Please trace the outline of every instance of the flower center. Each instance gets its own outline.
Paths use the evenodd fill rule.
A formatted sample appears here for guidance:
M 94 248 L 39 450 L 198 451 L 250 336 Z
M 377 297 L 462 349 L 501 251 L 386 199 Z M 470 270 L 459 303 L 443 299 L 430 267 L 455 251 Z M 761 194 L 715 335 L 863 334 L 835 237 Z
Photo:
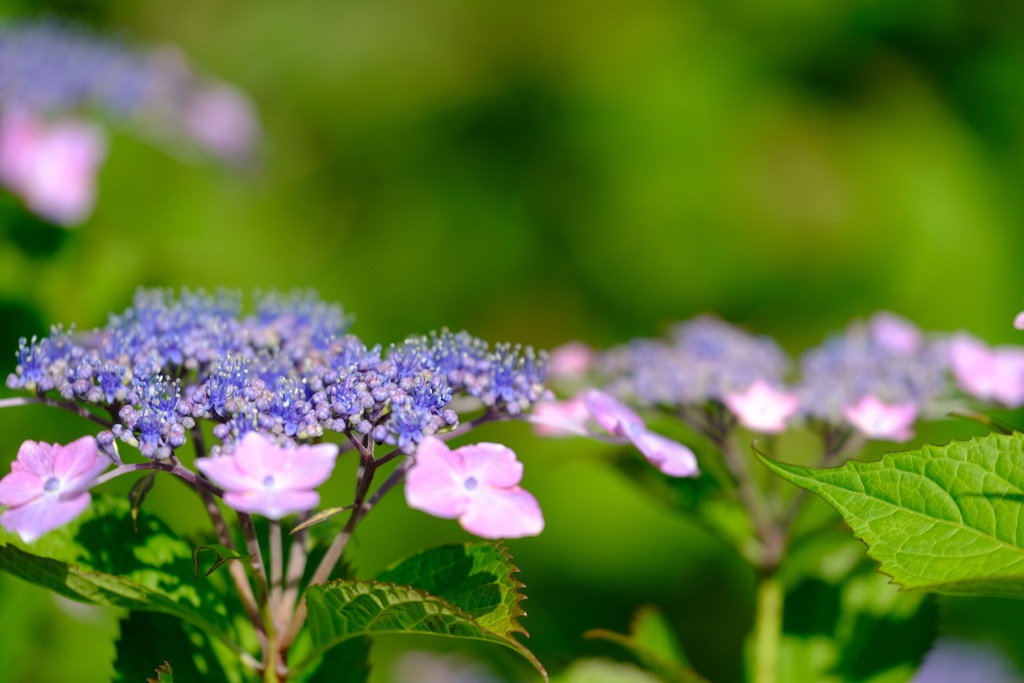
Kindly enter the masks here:
M 274 485 L 274 476 L 268 475 L 263 479 L 262 483 L 265 488 L 272 488 Z
M 474 490 L 478 485 L 477 480 L 473 477 L 468 477 L 464 483 L 464 487 L 468 490 Z
M 46 492 L 54 492 L 58 490 L 60 486 L 60 481 L 55 477 L 50 476 L 45 482 L 43 487 Z

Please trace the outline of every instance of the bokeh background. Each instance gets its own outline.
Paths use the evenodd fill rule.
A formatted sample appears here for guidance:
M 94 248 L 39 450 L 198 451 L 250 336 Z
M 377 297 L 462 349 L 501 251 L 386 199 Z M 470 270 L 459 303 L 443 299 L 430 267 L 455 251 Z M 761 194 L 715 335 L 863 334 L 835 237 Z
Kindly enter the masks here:
M 386 343 L 444 326 L 547 348 L 575 338 L 603 347 L 662 332 L 671 321 L 710 311 L 800 351 L 852 319 L 883 308 L 908 316 L 930 330 L 968 329 L 994 343 L 1016 340 L 1009 322 L 1024 305 L 1024 192 L 1024 6 L 1015 3 L 758 0 L 498 3 L 407 0 L 276 1 L 0 0 L 0 19 L 39 15 L 73 19 L 141 47 L 177 45 L 197 70 L 231 82 L 249 94 L 259 112 L 263 135 L 257 163 L 240 171 L 171 154 L 114 127 L 95 214 L 75 230 L 56 228 L 26 214 L 12 195 L 0 196 L 0 318 L 0 374 L 11 371 L 18 337 L 44 333 L 56 321 L 91 328 L 127 306 L 136 286 L 314 289 L 357 316 L 353 331 L 369 343 Z M 714 681 L 739 680 L 741 642 L 750 625 L 752 578 L 725 548 L 617 473 L 604 446 L 581 441 L 541 442 L 521 423 L 478 430 L 474 440 L 506 440 L 527 464 L 525 486 L 539 497 L 549 522 L 542 537 L 508 543 L 527 583 L 530 647 L 555 672 L 579 655 L 611 651 L 580 636 L 589 628 L 625 629 L 635 607 L 651 602 L 664 608 L 694 661 Z M 0 611 L 7 626 L 0 641 L 0 668 L 13 681 L 108 680 L 115 617 L 54 604 L 49 595 L 0 575 Z M 395 495 L 362 528 L 352 559 L 366 575 L 425 544 L 468 538 L 454 524 L 413 512 Z M 0 461 L 7 463 L 25 438 L 59 440 L 82 433 L 77 419 L 39 407 L 0 412 Z M 199 510 L 184 510 L 170 481 L 151 496 L 154 509 L 183 529 L 199 523 Z M 388 681 L 390 662 L 406 649 L 439 646 L 410 639 L 381 639 L 375 654 L 377 680 Z M 521 674 L 513 656 L 486 648 L 477 653 Z

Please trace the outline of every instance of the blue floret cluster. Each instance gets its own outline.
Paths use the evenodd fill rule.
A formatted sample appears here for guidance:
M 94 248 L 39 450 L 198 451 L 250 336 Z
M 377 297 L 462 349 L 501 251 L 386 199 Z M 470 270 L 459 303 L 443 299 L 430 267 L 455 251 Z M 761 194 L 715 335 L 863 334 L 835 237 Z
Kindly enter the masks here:
M 55 326 L 47 338 L 20 341 L 16 371 L 8 377 L 7 386 L 88 408 L 98 420 L 109 423 L 112 435 L 153 459 L 165 459 L 186 442 L 201 420 L 213 423 L 213 433 L 228 451 L 250 430 L 272 435 L 283 444 L 306 442 L 331 431 L 390 445 L 410 454 L 424 437 L 458 426 L 460 417 L 452 407 L 453 397 L 463 396 L 467 408 L 493 418 L 519 415 L 545 396 L 546 354 L 527 347 L 490 344 L 465 332 L 442 331 L 411 338 L 395 345 L 369 347 L 347 331 L 351 321 L 339 306 L 323 302 L 312 292 L 258 295 L 252 314 L 243 315 L 242 297 L 236 293 L 174 292 L 139 289 L 130 308 L 112 317 L 104 328 L 85 334 Z

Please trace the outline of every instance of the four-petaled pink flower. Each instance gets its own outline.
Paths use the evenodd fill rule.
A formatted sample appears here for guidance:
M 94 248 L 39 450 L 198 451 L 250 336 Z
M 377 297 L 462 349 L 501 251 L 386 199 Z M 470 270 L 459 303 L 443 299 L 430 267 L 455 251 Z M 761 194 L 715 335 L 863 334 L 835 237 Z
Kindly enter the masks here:
M 66 227 L 81 222 L 92 212 L 96 194 L 95 182 L 98 168 L 106 153 L 106 139 L 101 129 L 88 123 L 67 120 L 50 123 L 38 120 L 26 112 L 12 110 L 0 118 L 0 182 L 22 197 L 30 210 L 48 220 Z
M 722 400 L 743 426 L 753 431 L 766 434 L 776 434 L 786 430 L 787 421 L 798 411 L 800 401 L 796 395 L 776 389 L 763 380 L 757 380 L 742 392 L 727 393 Z
M 196 467 L 213 483 L 224 489 L 224 501 L 235 510 L 260 514 L 270 519 L 277 520 L 291 513 L 307 511 L 319 504 L 320 496 L 314 489 L 325 482 L 332 473 L 339 448 L 334 444 L 307 445 L 289 448 L 279 446 L 261 434 L 249 431 L 237 445 L 232 455 L 213 458 L 196 458 Z
M 656 467 L 662 472 L 671 476 L 682 477 L 696 476 L 699 472 L 695 455 L 688 447 L 649 430 L 641 417 L 608 393 L 595 389 L 589 389 L 583 393 L 583 399 L 591 414 L 600 426 L 612 435 L 625 437 Z
M 442 518 L 457 518 L 464 529 L 483 538 L 515 538 L 537 535 L 542 531 L 545 522 L 535 497 L 519 487 L 524 468 L 512 450 L 500 444 L 484 443 L 468 445 L 452 450 L 439 438 L 431 436 L 422 440 L 415 453 L 415 462 L 406 475 L 405 493 L 408 506 Z
M 861 398 L 856 404 L 842 408 L 847 421 L 868 438 L 898 441 L 906 441 L 913 437 L 912 426 L 916 420 L 918 411 L 916 404 L 912 402 L 893 404 L 887 404 L 875 396 L 869 394 Z
M 0 517 L 0 524 L 9 531 L 17 532 L 24 541 L 31 542 L 43 534 L 66 524 L 83 512 L 92 498 L 86 488 L 112 463 L 107 457 L 100 455 L 95 438 L 86 436 L 65 445 L 25 441 L 19 449 L 16 460 L 12 463 L 11 472 L 0 480 L 0 504 L 10 506 Z
M 1004 405 L 1012 408 L 1024 405 L 1024 349 L 1011 346 L 990 348 L 982 342 L 966 334 L 959 334 L 950 345 L 950 360 L 954 376 L 962 389 L 970 395 L 981 400 L 995 400 Z

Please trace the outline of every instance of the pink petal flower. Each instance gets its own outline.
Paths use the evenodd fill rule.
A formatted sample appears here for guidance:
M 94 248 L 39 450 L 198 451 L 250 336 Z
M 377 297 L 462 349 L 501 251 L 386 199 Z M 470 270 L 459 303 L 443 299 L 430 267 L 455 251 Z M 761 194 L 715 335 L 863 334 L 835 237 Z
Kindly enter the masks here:
M 697 476 L 699 472 L 696 458 L 692 450 L 682 444 L 644 428 L 629 426 L 627 430 L 627 436 L 633 444 L 645 457 L 652 464 L 665 474 L 676 477 L 686 477 Z
M 634 427 L 645 428 L 646 426 L 642 418 L 611 395 L 603 391 L 595 389 L 590 389 L 583 393 L 583 399 L 592 416 L 603 429 L 616 436 L 626 436 L 627 427 Z
M 199 91 L 186 106 L 183 116 L 183 122 L 188 133 L 199 143 L 218 156 L 235 161 L 243 161 L 252 155 L 259 135 L 259 125 L 250 101 L 242 92 L 226 84 L 220 84 Z
M 515 538 L 540 534 L 545 524 L 536 498 L 518 486 L 522 476 L 522 467 L 512 450 L 499 444 L 483 443 L 465 446 L 452 450 L 440 439 L 432 436 L 424 439 L 417 448 L 414 465 L 407 472 L 405 490 L 407 503 L 411 507 L 442 518 L 458 518 L 464 529 L 476 535 L 487 538 Z
M 1020 312 L 1022 313 L 1018 313 L 1014 320 L 1013 326 L 1019 330 L 1024 330 L 1024 311 Z
M 763 380 L 757 380 L 744 391 L 726 394 L 723 399 L 725 404 L 743 426 L 753 431 L 768 434 L 776 434 L 785 430 L 787 421 L 796 413 L 799 407 L 799 400 L 796 395 L 777 390 Z
M 106 139 L 101 129 L 90 124 L 76 121 L 45 122 L 37 120 L 26 112 L 10 112 L 0 120 L 0 181 L 22 197 L 30 210 L 55 223 L 67 226 L 81 222 L 90 214 L 95 203 L 95 180 L 98 168 L 106 153 Z
M 548 372 L 550 377 L 555 378 L 571 377 L 581 375 L 589 371 L 594 361 L 594 352 L 591 347 L 581 341 L 572 341 L 551 350 L 548 361 Z
M 909 440 L 913 435 L 912 426 L 917 417 L 917 406 L 912 402 L 896 404 L 886 404 L 873 395 L 866 395 L 853 406 L 844 407 L 843 412 L 847 421 L 868 438 L 901 441 Z
M 892 313 L 883 311 L 875 314 L 869 321 L 869 327 L 872 339 L 876 343 L 884 348 L 897 353 L 908 355 L 917 353 L 922 345 L 922 335 L 919 329 L 910 321 Z
M 319 503 L 319 494 L 313 490 L 328 479 L 333 470 L 339 448 L 334 444 L 323 444 L 290 448 L 280 447 L 261 434 L 249 431 L 237 445 L 233 454 L 212 458 L 197 458 L 196 467 L 211 481 L 225 490 L 224 499 L 231 508 L 244 512 L 256 513 L 275 520 L 292 513 L 310 510 Z
M 66 445 L 27 441 L 20 447 L 17 460 L 12 463 L 12 472 L 0 480 L 0 504 L 10 506 L 0 517 L 0 522 L 7 530 L 17 532 L 24 541 L 31 542 L 43 534 L 67 523 L 79 515 L 89 504 L 91 497 L 86 489 L 110 464 L 109 459 L 99 453 L 95 439 L 91 437 L 83 437 Z
M 1008 407 L 1018 407 L 1024 404 L 1024 348 L 1009 346 L 990 348 L 982 342 L 966 334 L 959 334 L 954 339 L 950 347 L 950 360 L 954 376 L 960 387 L 971 396 L 983 400 L 995 400 Z
M 581 395 L 564 401 L 543 401 L 534 405 L 527 419 L 534 424 L 535 433 L 542 436 L 562 436 L 572 434 L 586 436 L 591 435 L 586 426 L 591 418 L 591 413 Z

